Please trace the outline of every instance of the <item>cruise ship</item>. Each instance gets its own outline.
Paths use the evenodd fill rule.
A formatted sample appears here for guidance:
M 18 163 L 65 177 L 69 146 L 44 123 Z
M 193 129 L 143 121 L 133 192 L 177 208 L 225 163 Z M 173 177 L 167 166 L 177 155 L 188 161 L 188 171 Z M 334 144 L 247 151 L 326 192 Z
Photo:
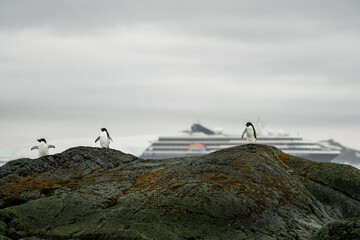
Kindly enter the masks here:
M 197 156 L 207 154 L 222 149 L 240 145 L 247 144 L 246 139 L 241 137 L 240 135 L 229 135 L 225 134 L 221 131 L 214 131 L 197 123 L 192 125 L 190 130 L 183 131 L 179 136 L 161 136 L 148 147 L 145 150 L 140 157 L 146 159 L 160 159 L 193 156 Z M 323 145 L 319 143 L 307 141 L 300 137 L 288 136 L 290 135 L 282 133 L 277 135 L 271 134 L 258 134 L 256 143 L 273 146 L 288 154 L 320 162 L 329 162 L 341 153 L 338 149 Z

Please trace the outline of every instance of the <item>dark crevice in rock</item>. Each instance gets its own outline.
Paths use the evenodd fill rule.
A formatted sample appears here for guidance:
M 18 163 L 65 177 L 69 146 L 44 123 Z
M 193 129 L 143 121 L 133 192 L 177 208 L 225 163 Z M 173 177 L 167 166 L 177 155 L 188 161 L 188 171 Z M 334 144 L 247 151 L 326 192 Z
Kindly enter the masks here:
M 332 188 L 330 185 L 323 183 L 325 182 L 320 181 L 310 178 L 307 177 L 307 179 L 313 182 L 323 186 L 324 187 L 331 189 L 334 191 L 335 191 L 342 194 L 348 198 L 353 200 L 359 202 L 359 204 L 360 204 L 359 200 L 353 197 L 349 194 L 336 188 Z

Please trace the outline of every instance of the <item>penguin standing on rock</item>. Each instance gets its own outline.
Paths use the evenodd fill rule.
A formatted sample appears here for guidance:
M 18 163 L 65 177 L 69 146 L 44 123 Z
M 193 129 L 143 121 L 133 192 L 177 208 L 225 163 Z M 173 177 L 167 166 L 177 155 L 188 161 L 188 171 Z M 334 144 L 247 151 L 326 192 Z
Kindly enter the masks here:
M 52 145 L 48 145 L 45 139 L 43 138 L 36 140 L 40 143 L 38 144 L 40 145 L 32 147 L 31 150 L 38 149 L 38 157 L 41 157 L 49 154 L 48 148 L 49 149 L 50 148 L 54 148 L 56 147 Z
M 248 143 L 255 143 L 257 137 L 256 136 L 256 132 L 254 127 L 251 122 L 247 122 L 246 125 L 246 127 L 243 133 L 242 134 L 242 139 L 246 133 L 246 138 Z
M 110 140 L 113 141 L 110 136 L 106 128 L 101 128 L 101 133 L 99 137 L 97 137 L 96 141 L 95 139 L 95 143 L 100 140 L 100 146 L 103 148 L 109 148 L 110 142 Z

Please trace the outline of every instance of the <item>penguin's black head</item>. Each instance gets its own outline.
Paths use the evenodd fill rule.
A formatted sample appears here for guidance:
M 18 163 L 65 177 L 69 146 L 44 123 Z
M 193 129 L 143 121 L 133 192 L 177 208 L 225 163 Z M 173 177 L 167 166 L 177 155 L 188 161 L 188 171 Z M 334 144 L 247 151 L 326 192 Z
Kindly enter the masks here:
M 101 128 L 101 131 L 103 131 L 107 132 L 107 129 L 105 128 Z
M 43 138 L 37 140 L 39 143 L 44 142 L 46 143 L 46 140 Z
M 247 127 L 252 126 L 252 123 L 251 122 L 247 122 L 246 125 Z

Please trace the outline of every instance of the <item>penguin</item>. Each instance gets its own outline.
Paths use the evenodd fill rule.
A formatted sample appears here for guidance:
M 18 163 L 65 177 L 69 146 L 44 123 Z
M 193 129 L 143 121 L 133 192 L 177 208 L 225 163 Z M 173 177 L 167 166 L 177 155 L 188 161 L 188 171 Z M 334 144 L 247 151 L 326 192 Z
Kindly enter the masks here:
M 38 149 L 38 157 L 41 157 L 49 154 L 49 148 L 55 148 L 55 146 L 53 145 L 48 145 L 45 139 L 43 138 L 38 139 L 36 140 L 40 143 L 38 144 L 40 145 L 32 147 L 31 150 Z
M 113 141 L 110 136 L 106 128 L 101 128 L 101 132 L 100 136 L 96 138 L 95 143 L 99 140 L 100 140 L 100 146 L 103 148 L 109 148 L 110 142 L 110 140 Z
M 256 134 L 255 128 L 254 127 L 251 122 L 247 122 L 246 125 L 246 127 L 243 133 L 242 134 L 242 139 L 244 136 L 246 132 L 246 138 L 248 143 L 255 143 L 256 139 L 257 139 Z

